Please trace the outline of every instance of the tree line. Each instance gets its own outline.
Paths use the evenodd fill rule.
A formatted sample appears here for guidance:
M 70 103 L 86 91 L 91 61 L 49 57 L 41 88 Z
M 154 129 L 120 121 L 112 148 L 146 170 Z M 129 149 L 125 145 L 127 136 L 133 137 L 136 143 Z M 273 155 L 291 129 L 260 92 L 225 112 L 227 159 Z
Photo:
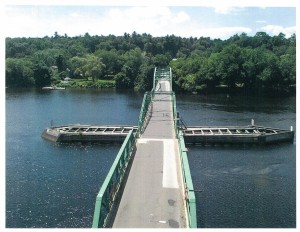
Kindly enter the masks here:
M 97 80 L 114 80 L 116 88 L 136 89 L 142 91 L 151 89 L 154 67 L 160 67 L 171 66 L 173 73 L 174 87 L 179 91 L 213 90 L 219 87 L 225 87 L 229 90 L 240 88 L 247 90 L 266 88 L 273 90 L 279 90 L 288 89 L 296 84 L 296 34 L 288 38 L 282 33 L 275 36 L 271 36 L 264 32 L 258 32 L 253 36 L 249 36 L 245 33 L 233 35 L 228 40 L 214 39 L 207 37 L 197 37 L 184 38 L 173 35 L 169 35 L 162 37 L 154 37 L 149 34 L 138 34 L 134 31 L 132 34 L 126 33 L 122 36 L 109 35 L 105 36 L 91 36 L 87 33 L 82 36 L 71 37 L 55 33 L 52 37 L 34 38 L 6 38 L 6 86 L 13 87 L 29 87 L 34 86 L 39 87 L 57 83 L 67 77 L 92 81 Z

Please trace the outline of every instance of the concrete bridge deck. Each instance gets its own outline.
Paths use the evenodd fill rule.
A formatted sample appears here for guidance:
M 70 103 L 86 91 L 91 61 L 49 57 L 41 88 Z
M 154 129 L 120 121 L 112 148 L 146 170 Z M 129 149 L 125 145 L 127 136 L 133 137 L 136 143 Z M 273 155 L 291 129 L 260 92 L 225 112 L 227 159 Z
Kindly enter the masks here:
M 184 204 L 185 199 L 184 194 L 184 188 L 181 175 L 181 164 L 180 164 L 178 143 L 175 132 L 172 107 L 172 98 L 167 92 L 172 90 L 169 81 L 159 80 L 153 100 L 152 115 L 144 131 L 137 141 L 137 146 L 135 155 L 118 210 L 113 225 L 114 228 L 183 228 L 188 227 L 187 216 L 186 210 Z

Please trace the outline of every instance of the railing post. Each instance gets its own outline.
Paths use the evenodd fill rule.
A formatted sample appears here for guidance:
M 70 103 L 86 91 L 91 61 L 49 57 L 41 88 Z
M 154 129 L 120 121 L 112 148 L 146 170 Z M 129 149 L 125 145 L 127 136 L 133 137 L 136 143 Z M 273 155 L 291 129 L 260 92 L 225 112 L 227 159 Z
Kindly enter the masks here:
M 103 183 L 96 198 L 95 208 L 92 226 L 94 228 L 105 227 L 108 222 L 107 221 L 110 216 L 110 211 L 114 204 L 114 202 L 118 193 L 124 178 L 126 170 L 127 169 L 132 152 L 135 141 L 135 136 L 134 138 L 133 130 L 131 130 L 124 141 L 120 150 L 117 155 L 115 160 L 112 165 L 112 166 Z M 124 158 L 125 162 L 122 162 Z
M 155 67 L 153 78 L 153 86 L 152 90 L 154 90 L 156 86 L 155 85 L 156 76 L 157 68 Z
M 150 108 L 150 106 L 152 99 L 153 95 L 153 91 L 149 92 L 146 92 L 144 95 L 143 101 L 139 117 L 138 126 L 138 128 L 136 136 L 137 138 L 143 130 L 145 125 L 145 120 Z
M 171 71 L 169 71 L 170 73 L 170 85 L 171 91 L 173 91 L 172 88 L 172 71 L 171 66 L 169 70 Z
M 196 201 L 194 192 L 190 193 L 189 194 L 189 195 L 193 195 L 192 199 L 189 199 L 189 206 L 190 218 L 189 220 L 190 224 L 190 228 L 197 228 L 197 222 L 196 217 L 197 219 L 196 212 Z

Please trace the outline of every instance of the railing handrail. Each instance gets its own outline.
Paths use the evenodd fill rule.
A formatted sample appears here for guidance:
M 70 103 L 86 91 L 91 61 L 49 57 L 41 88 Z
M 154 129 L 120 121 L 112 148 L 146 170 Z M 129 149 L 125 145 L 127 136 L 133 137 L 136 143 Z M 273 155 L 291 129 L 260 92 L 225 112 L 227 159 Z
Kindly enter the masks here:
M 151 111 L 151 103 L 153 96 L 153 91 L 149 92 L 146 92 L 144 95 L 144 96 L 141 109 L 139 116 L 138 124 L 138 128 L 136 136 L 137 138 L 143 130 L 143 129 L 145 125 L 145 120 L 147 116 Z
M 186 149 L 184 140 L 183 135 L 181 131 L 179 131 L 178 135 L 180 156 L 182 168 L 182 174 L 185 187 L 186 201 L 186 206 L 189 224 L 190 229 L 191 228 L 197 228 L 196 204 L 196 200 L 190 171 L 188 159 L 187 154 L 187 149 Z
M 105 227 L 109 220 L 107 219 L 111 216 L 110 213 L 122 183 L 133 151 L 135 146 L 135 137 L 132 129 L 126 137 L 107 175 L 102 185 L 96 198 L 95 208 L 92 227 L 94 228 Z
M 169 71 L 170 69 L 169 73 L 170 72 L 169 76 L 170 74 L 170 88 L 172 91 L 172 80 L 173 82 L 172 77 L 173 79 L 172 74 L 172 70 L 170 66 Z
M 196 203 L 196 202 L 194 190 L 190 171 L 188 159 L 187 154 L 187 149 L 185 145 L 184 139 L 182 131 L 179 130 L 177 126 L 177 122 L 178 118 L 177 119 L 176 99 L 175 94 L 176 93 L 172 92 L 172 106 L 173 112 L 174 126 L 179 145 L 180 158 L 182 169 L 182 175 L 183 181 L 185 188 L 185 193 L 187 198 L 186 201 L 186 206 L 189 225 L 190 228 L 197 228 Z
M 153 84 L 152 91 L 154 91 L 156 86 L 155 83 L 156 78 L 155 78 L 157 70 L 156 66 L 154 71 L 153 78 Z
M 178 129 L 177 120 L 178 122 L 177 115 L 176 101 L 176 97 L 174 92 L 172 92 L 172 106 L 173 114 L 174 126 L 177 139 L 178 137 Z
M 158 79 L 160 79 L 167 78 L 170 82 L 171 92 L 172 90 L 172 71 L 170 67 L 160 68 L 155 67 L 153 79 L 153 89 L 151 90 L 154 90 L 156 86 Z M 166 74 L 166 77 L 161 77 L 161 75 L 163 75 Z

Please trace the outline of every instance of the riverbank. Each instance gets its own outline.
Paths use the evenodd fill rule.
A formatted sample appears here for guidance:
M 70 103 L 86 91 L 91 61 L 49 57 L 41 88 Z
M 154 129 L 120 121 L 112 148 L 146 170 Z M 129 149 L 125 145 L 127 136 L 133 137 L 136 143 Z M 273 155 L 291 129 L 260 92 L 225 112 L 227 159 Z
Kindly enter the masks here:
M 293 85 L 284 89 L 275 89 L 271 88 L 263 87 L 252 89 L 247 89 L 241 86 L 237 86 L 237 87 L 233 89 L 229 89 L 226 85 L 220 85 L 213 88 L 208 88 L 205 86 L 198 86 L 193 90 L 189 91 L 181 89 L 175 84 L 173 84 L 174 92 L 181 94 L 206 95 L 222 94 L 226 94 L 228 97 L 236 95 L 251 96 L 283 96 L 287 97 L 296 95 L 296 85 Z M 90 78 L 86 79 L 72 79 L 68 81 L 62 81 L 58 80 L 51 83 L 51 86 L 66 88 L 89 89 L 97 89 L 108 88 L 106 89 L 116 88 L 115 80 L 94 80 L 94 81 Z M 135 89 L 136 92 L 144 92 L 140 91 Z M 15 88 L 17 87 L 5 87 L 8 88 Z M 32 87 L 23 87 L 24 88 L 34 88 Z M 19 87 L 17 88 L 23 88 Z
M 91 79 L 73 79 L 69 81 L 60 81 L 56 83 L 54 83 L 52 84 L 58 87 L 73 88 L 112 88 L 116 87 L 115 81 L 113 80 L 94 80 L 94 81 Z

